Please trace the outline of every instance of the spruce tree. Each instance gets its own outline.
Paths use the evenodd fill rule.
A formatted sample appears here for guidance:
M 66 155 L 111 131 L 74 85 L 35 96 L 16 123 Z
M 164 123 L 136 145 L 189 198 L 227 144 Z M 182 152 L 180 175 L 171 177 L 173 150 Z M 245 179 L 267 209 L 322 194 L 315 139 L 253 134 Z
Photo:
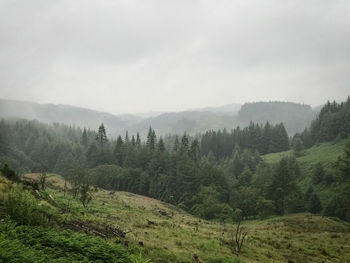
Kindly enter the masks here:
M 188 153 L 189 151 L 189 140 L 186 134 L 186 132 L 181 139 L 180 152 L 184 154 L 184 153 Z
M 157 144 L 158 149 L 160 152 L 164 152 L 165 151 L 165 147 L 164 142 L 162 138 L 161 136 L 158 142 L 158 146 Z
M 241 161 L 240 152 L 239 154 L 238 148 L 234 151 L 233 156 L 233 157 L 231 165 L 231 169 L 233 176 L 237 179 L 238 179 L 243 170 L 244 166 L 242 162 Z
M 154 129 L 153 131 L 151 127 L 150 126 L 149 131 L 147 136 L 147 140 L 146 143 L 147 147 L 151 150 L 154 150 L 156 145 L 156 135 Z
M 196 139 L 191 143 L 190 152 L 190 156 L 192 160 L 197 161 L 199 160 L 200 156 L 200 152 L 199 143 L 197 139 Z
M 303 155 L 304 147 L 303 143 L 300 137 L 296 137 L 293 141 L 293 151 L 295 155 L 295 156 L 299 157 Z
M 108 140 L 106 133 L 105 126 L 104 128 L 103 122 L 99 127 L 97 137 L 96 135 L 96 140 L 101 148 L 103 148 L 103 147 Z
M 288 158 L 282 158 L 279 163 L 275 171 L 273 179 L 271 184 L 269 187 L 269 191 L 268 195 L 275 202 L 276 206 L 276 212 L 279 214 L 284 214 L 288 198 L 296 189 L 296 185 L 295 180 L 296 176 L 294 172 L 290 167 Z
M 139 149 L 141 148 L 141 142 L 140 135 L 137 131 L 136 144 L 136 148 Z
M 81 144 L 86 148 L 88 145 L 88 138 L 86 129 L 84 128 L 81 140 Z
M 126 131 L 125 140 L 124 140 L 126 145 L 128 145 L 130 142 L 128 131 Z
M 238 181 L 238 185 L 241 186 L 249 186 L 251 183 L 252 177 L 252 173 L 248 165 L 247 164 L 244 168 L 243 172 L 240 175 Z
M 173 150 L 174 152 L 178 152 L 179 148 L 179 140 L 177 135 L 176 135 L 174 143 Z
M 124 158 L 124 143 L 121 137 L 122 136 L 118 136 L 115 147 L 113 153 L 114 156 L 116 161 L 116 164 L 120 166 L 123 166 Z

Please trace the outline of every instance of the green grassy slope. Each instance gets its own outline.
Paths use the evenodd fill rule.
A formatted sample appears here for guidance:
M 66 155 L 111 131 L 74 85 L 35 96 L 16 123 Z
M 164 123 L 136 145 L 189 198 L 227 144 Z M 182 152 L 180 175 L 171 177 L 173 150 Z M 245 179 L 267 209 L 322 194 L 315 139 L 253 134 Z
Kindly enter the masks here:
M 300 168 L 302 175 L 300 179 L 299 184 L 301 190 L 305 192 L 311 183 L 311 179 L 314 166 L 318 163 L 322 163 L 326 170 L 331 170 L 334 164 L 337 160 L 339 156 L 341 156 L 344 150 L 347 140 L 343 140 L 338 142 L 332 142 L 322 143 L 306 150 L 303 155 L 297 158 Z M 321 200 L 323 207 L 327 205 L 332 196 L 337 190 L 337 186 L 330 186 L 322 183 L 314 187 L 315 191 L 317 192 Z M 277 163 L 282 157 L 289 156 L 293 154 L 292 150 L 283 152 L 268 154 L 263 156 L 263 159 L 268 163 Z
M 350 225 L 347 223 L 308 214 L 299 214 L 272 218 L 265 220 L 243 222 L 249 232 L 246 244 L 239 259 L 231 252 L 230 242 L 234 228 L 233 224 L 207 221 L 196 218 L 171 205 L 147 197 L 124 192 L 114 192 L 98 189 L 93 193 L 93 200 L 86 209 L 69 195 L 64 196 L 63 187 L 64 183 L 61 177 L 53 175 L 48 178 L 48 191 L 59 206 L 71 205 L 70 213 L 62 214 L 67 222 L 77 220 L 93 222 L 97 224 L 107 223 L 120 228 L 128 233 L 122 243 L 128 242 L 128 247 L 135 252 L 142 250 L 143 257 L 149 258 L 154 262 L 194 262 L 193 256 L 195 252 L 204 263 L 261 262 L 349 262 L 350 254 Z M 114 238 L 108 238 L 109 242 L 114 243 L 118 240 Z M 29 176 L 35 179 L 37 175 L 33 174 Z M 138 245 L 141 241 L 143 246 Z
M 333 142 L 322 143 L 306 150 L 303 156 L 297 158 L 300 164 L 304 164 L 310 167 L 314 165 L 319 162 L 323 163 L 326 167 L 331 165 L 343 152 L 347 140 L 343 140 L 337 143 Z M 266 162 L 271 163 L 275 163 L 279 161 L 282 157 L 287 156 L 292 154 L 291 150 L 283 152 L 275 153 L 264 155 L 263 158 Z

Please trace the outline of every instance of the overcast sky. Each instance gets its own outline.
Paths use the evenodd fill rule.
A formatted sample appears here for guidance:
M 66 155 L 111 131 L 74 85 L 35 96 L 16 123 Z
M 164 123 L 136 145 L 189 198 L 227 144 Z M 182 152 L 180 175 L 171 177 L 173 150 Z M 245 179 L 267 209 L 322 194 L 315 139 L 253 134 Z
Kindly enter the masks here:
M 279 100 L 302 102 L 313 105 L 323 104 L 327 99 L 344 100 L 350 93 L 350 1 L 324 0 L 293 0 L 239 0 L 198 1 L 194 0 L 69 0 L 65 1 L 53 0 L 30 1 L 0 0 L 0 97 L 48 103 L 67 104 L 116 113 L 158 111 L 177 111 L 191 108 L 220 105 L 236 102 Z

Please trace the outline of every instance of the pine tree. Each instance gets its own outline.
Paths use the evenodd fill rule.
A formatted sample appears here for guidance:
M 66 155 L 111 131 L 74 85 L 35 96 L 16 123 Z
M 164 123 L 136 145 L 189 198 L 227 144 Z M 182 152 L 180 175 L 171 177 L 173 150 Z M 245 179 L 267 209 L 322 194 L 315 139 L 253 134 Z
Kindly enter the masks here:
M 303 155 L 304 147 L 303 143 L 300 137 L 296 137 L 293 141 L 293 151 L 295 155 L 296 156 L 298 157 Z
M 104 126 L 103 123 L 99 126 L 97 137 L 96 135 L 96 140 L 101 148 L 103 148 L 103 147 L 108 140 L 107 136 L 106 135 L 106 131 Z
M 151 127 L 150 126 L 149 131 L 147 136 L 147 140 L 146 143 L 147 147 L 151 150 L 154 150 L 156 145 L 156 135 L 154 129 L 153 131 Z
M 185 133 L 182 138 L 181 140 L 180 151 L 183 155 L 185 153 L 187 154 L 189 150 L 189 141 L 187 136 L 186 133 Z
M 166 151 L 165 150 L 165 147 L 164 142 L 162 138 L 161 136 L 158 142 L 158 146 L 157 146 L 159 151 L 162 152 Z
M 86 129 L 84 128 L 81 140 L 81 144 L 86 148 L 88 145 L 88 138 Z
M 141 142 L 140 135 L 141 134 L 137 133 L 136 141 L 136 145 L 137 149 L 140 149 L 141 147 Z
M 251 183 L 252 177 L 252 173 L 249 167 L 249 166 L 245 165 L 247 166 L 245 166 L 243 171 L 239 177 L 238 182 L 239 186 L 249 186 Z
M 199 143 L 197 139 L 196 139 L 191 143 L 190 152 L 190 156 L 192 160 L 197 161 L 199 160 L 200 156 L 200 152 Z
M 271 126 L 269 122 L 266 122 L 266 123 L 263 129 L 263 144 L 262 142 L 263 147 L 263 151 L 260 153 L 264 154 L 269 153 L 270 147 L 271 142 L 272 130 Z
M 179 140 L 177 135 L 176 135 L 174 143 L 173 150 L 174 152 L 178 152 L 179 148 Z
M 128 131 L 126 131 L 125 140 L 124 140 L 126 145 L 128 145 L 130 142 Z
M 80 188 L 80 196 L 79 200 L 80 200 L 84 207 L 85 209 L 92 199 L 91 190 L 89 179 L 89 178 L 85 176 L 85 177 L 81 179 L 80 185 L 79 190 Z
M 290 167 L 289 160 L 286 158 L 282 158 L 279 163 L 277 167 L 271 184 L 269 187 L 269 197 L 275 202 L 276 206 L 276 212 L 279 214 L 284 214 L 288 197 L 297 190 L 295 180 L 296 176 L 294 171 Z
M 136 141 L 134 135 L 132 135 L 131 143 L 132 147 L 135 147 L 136 145 Z
M 238 179 L 243 170 L 244 166 L 241 161 L 240 152 L 239 154 L 238 147 L 234 152 L 231 166 L 231 170 L 233 174 L 233 176 L 237 179 Z
M 116 164 L 120 166 L 123 166 L 124 158 L 124 143 L 121 137 L 122 136 L 118 136 L 115 147 L 113 153 L 114 156 L 116 160 Z

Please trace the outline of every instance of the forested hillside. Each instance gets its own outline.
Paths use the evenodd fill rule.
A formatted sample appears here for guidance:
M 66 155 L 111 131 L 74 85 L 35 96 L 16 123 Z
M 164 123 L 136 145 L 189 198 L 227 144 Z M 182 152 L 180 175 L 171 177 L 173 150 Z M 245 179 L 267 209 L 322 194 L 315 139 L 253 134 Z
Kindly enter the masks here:
M 69 180 L 73 180 L 79 174 L 89 175 L 92 184 L 108 189 L 128 191 L 153 197 L 179 206 L 192 213 L 208 219 L 221 217 L 223 212 L 229 217 L 235 213 L 241 213 L 245 217 L 256 217 L 262 214 L 280 214 L 310 210 L 305 190 L 300 188 L 298 182 L 303 181 L 306 175 L 300 170 L 300 166 L 296 158 L 302 153 L 303 142 L 297 134 L 293 140 L 293 155 L 283 158 L 276 164 L 265 163 L 260 154 L 283 151 L 289 149 L 289 140 L 283 124 L 273 125 L 267 123 L 263 126 L 252 124 L 242 129 L 238 128 L 229 133 L 225 131 L 209 132 L 198 139 L 190 137 L 186 134 L 175 138 L 173 145 L 166 148 L 163 137 L 157 137 L 156 132 L 150 127 L 146 141 L 141 140 L 139 134 L 134 135 L 118 136 L 115 140 L 107 138 L 105 126 L 101 124 L 97 132 L 57 124 L 49 125 L 24 120 L 20 121 L 2 121 L 0 125 L 2 146 L 1 153 L 1 161 L 20 171 L 45 172 L 44 171 L 59 173 Z M 347 177 L 334 175 L 331 184 L 337 184 L 347 181 Z M 336 174 L 345 169 L 347 156 L 344 162 L 336 165 L 332 172 Z M 316 122 L 322 117 L 328 107 L 328 103 L 322 110 Z M 347 107 L 348 103 L 344 103 L 338 108 Z M 317 212 L 323 211 L 321 206 Z M 281 179 L 287 177 L 287 182 Z M 346 129 L 338 126 L 339 130 Z M 301 145 L 295 144 L 299 140 Z M 339 110 L 341 115 L 344 110 Z M 336 113 L 333 118 L 338 118 Z
M 267 122 L 269 122 L 272 124 L 277 124 L 283 122 L 290 136 L 297 132 L 300 132 L 309 126 L 312 120 L 314 119 L 318 112 L 314 110 L 308 105 L 296 103 L 286 102 L 256 102 L 254 103 L 248 103 L 244 104 L 238 113 L 237 120 L 237 124 L 245 126 L 249 124 L 249 122 L 254 122 L 260 124 Z
M 263 220 L 270 217 L 296 213 L 320 214 L 350 222 L 350 142 L 348 138 L 344 139 L 349 132 L 348 117 L 349 99 L 343 103 L 327 103 L 308 129 L 290 139 L 282 123 L 274 125 L 267 122 L 263 125 L 251 123 L 248 127 L 234 129 L 229 132 L 225 130 L 211 131 L 195 137 L 186 134 L 164 138 L 150 127 L 145 141 L 138 133 L 112 138 L 108 136 L 105 126 L 101 124 L 97 131 L 59 124 L 46 124 L 35 121 L 6 119 L 0 122 L 0 162 L 2 178 L 2 187 L 7 193 L 0 210 L 3 216 L 10 216 L 6 224 L 14 225 L 0 237 L 17 249 L 21 248 L 36 257 L 42 257 L 25 244 L 18 244 L 18 236 L 24 231 L 30 236 L 34 235 L 32 242 L 57 248 L 55 258 L 62 257 L 65 245 L 60 240 L 69 235 L 75 237 L 68 242 L 81 242 L 94 249 L 106 249 L 112 253 L 119 253 L 120 260 L 110 262 L 128 262 L 134 258 L 134 250 L 127 252 L 120 247 L 98 240 L 87 241 L 85 236 L 67 232 L 60 233 L 52 229 L 52 219 L 56 227 L 67 227 L 68 222 L 78 229 L 104 237 L 115 231 L 97 221 L 88 221 L 77 214 L 85 215 L 84 211 L 76 210 L 73 219 L 70 213 L 72 201 L 75 207 L 80 203 L 85 210 L 93 200 L 98 187 L 110 191 L 111 196 L 116 191 L 125 191 L 159 199 L 202 219 L 224 222 L 240 222 L 244 220 Z M 45 193 L 47 173 L 61 174 L 63 182 L 59 187 L 64 194 L 51 192 L 63 200 L 58 203 Z M 73 259 L 82 258 L 93 261 L 97 255 L 108 258 L 108 254 L 91 253 L 81 248 L 80 252 L 68 255 Z M 22 173 L 38 173 L 35 182 L 24 180 Z M 50 233 L 55 244 L 48 245 L 41 234 L 46 231 Z M 36 199 L 44 198 L 52 207 L 38 205 Z M 159 253 L 149 252 L 150 257 L 160 262 Z M 215 262 L 211 254 L 201 254 L 210 262 Z M 223 237 L 219 246 L 232 244 Z M 34 232 L 30 225 L 40 225 L 39 232 Z M 236 262 L 227 257 L 222 257 L 223 262 Z M 241 252 L 235 248 L 230 252 L 237 256 Z M 158 224 L 147 219 L 149 225 Z M 95 211 L 103 211 L 95 205 Z M 22 211 L 23 203 L 28 209 Z M 66 191 L 71 197 L 66 200 Z M 64 208 L 65 199 L 69 208 Z M 66 211 L 61 216 L 57 211 Z M 281 258 L 276 251 L 275 258 Z M 7 258 L 16 257 L 10 253 Z M 172 257 L 165 252 L 164 257 Z M 307 257 L 305 253 L 301 253 L 301 257 Z M 177 260 L 183 256 L 173 256 Z M 100 199 L 103 207 L 106 202 Z M 23 225 L 19 229 L 15 224 Z M 68 243 L 68 247 L 76 245 Z M 66 213 L 70 216 L 68 221 Z
M 160 113 L 147 117 L 147 113 L 137 115 L 133 114 L 127 114 L 115 115 L 83 108 L 64 105 L 42 104 L 11 100 L 6 100 L 0 99 L 0 118 L 12 118 L 34 120 L 50 124 L 54 122 L 65 124 L 71 126 L 84 127 L 88 129 L 96 129 L 102 122 L 105 126 L 109 136 L 115 137 L 119 135 L 124 135 L 126 131 L 135 134 L 138 132 L 144 140 L 146 137 L 150 126 L 156 131 L 159 136 L 172 135 L 181 135 L 185 132 L 190 135 L 194 136 L 198 133 L 205 133 L 206 131 L 224 129 L 229 131 L 236 126 L 247 127 L 251 122 L 262 125 L 268 122 L 274 125 L 284 123 L 287 133 L 292 136 L 295 132 L 300 132 L 310 125 L 311 121 L 315 116 L 317 111 L 312 110 L 310 106 L 306 105 L 286 102 L 269 102 L 247 103 L 242 106 L 239 104 L 232 104 L 219 107 L 210 107 L 185 111 L 175 112 Z
M 140 120 L 141 118 L 134 115 L 119 115 L 119 116 L 108 113 L 96 111 L 84 108 L 65 105 L 43 104 L 21 101 L 0 99 L 0 118 L 15 118 L 20 119 L 35 120 L 49 124 L 56 123 L 65 124 L 69 126 L 84 127 L 88 129 L 95 129 L 102 123 L 109 127 L 110 134 L 116 134 L 123 133 L 126 127 Z

